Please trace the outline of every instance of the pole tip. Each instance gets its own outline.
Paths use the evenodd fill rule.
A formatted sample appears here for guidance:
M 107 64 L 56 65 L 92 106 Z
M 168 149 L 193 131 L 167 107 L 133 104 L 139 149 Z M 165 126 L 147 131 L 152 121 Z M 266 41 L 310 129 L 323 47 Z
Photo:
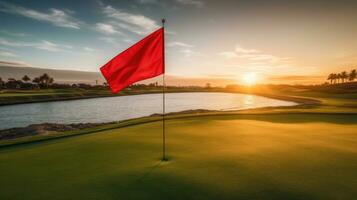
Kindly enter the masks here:
M 162 22 L 163 24 L 167 21 L 166 20 L 165 18 L 162 18 Z

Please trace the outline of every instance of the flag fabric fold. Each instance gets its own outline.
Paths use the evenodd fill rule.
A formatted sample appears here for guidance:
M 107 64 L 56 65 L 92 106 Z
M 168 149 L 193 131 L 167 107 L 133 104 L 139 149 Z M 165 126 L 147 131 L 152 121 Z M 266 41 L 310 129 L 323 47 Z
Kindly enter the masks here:
M 113 58 L 106 64 L 100 68 L 101 72 L 107 81 L 109 85 L 112 92 L 116 93 L 130 85 L 136 82 L 157 76 L 163 74 L 165 70 L 164 67 L 164 28 L 160 28 Z

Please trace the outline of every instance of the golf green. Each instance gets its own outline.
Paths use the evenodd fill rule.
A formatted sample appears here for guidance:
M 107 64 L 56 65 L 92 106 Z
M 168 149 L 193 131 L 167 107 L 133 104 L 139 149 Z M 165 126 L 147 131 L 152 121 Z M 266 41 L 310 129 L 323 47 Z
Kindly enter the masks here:
M 236 115 L 196 117 L 167 120 L 167 147 L 169 162 L 160 162 L 162 146 L 161 122 L 153 122 L 77 136 L 0 148 L 0 199 L 8 200 L 25 199 L 180 199 L 354 199 L 357 195 L 357 115 L 329 114 L 268 114 L 264 115 Z

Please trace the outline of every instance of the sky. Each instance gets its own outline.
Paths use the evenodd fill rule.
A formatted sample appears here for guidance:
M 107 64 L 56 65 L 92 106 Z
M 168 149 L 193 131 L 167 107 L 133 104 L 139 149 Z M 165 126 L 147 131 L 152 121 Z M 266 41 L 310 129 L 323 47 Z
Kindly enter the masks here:
M 171 76 L 205 80 L 219 80 L 223 83 L 242 83 L 247 76 L 254 76 L 258 83 L 316 83 L 325 81 L 327 75 L 333 72 L 348 71 L 357 67 L 357 1 L 353 0 L 328 1 L 324 0 L 220 0 L 123 0 L 119 1 L 101 0 L 46 0 L 26 1 L 20 0 L 0 1 L 0 61 L 15 62 L 25 66 L 47 68 L 98 72 L 100 67 L 116 55 L 161 26 L 161 18 L 166 18 L 166 73 Z

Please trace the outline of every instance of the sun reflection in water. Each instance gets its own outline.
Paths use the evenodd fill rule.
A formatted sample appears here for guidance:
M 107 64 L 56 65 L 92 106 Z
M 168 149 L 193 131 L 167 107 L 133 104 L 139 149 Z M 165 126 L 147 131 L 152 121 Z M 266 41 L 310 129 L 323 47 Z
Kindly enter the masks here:
M 250 105 L 254 104 L 254 96 L 250 95 L 246 95 L 245 97 L 244 95 L 244 104 L 246 105 Z

